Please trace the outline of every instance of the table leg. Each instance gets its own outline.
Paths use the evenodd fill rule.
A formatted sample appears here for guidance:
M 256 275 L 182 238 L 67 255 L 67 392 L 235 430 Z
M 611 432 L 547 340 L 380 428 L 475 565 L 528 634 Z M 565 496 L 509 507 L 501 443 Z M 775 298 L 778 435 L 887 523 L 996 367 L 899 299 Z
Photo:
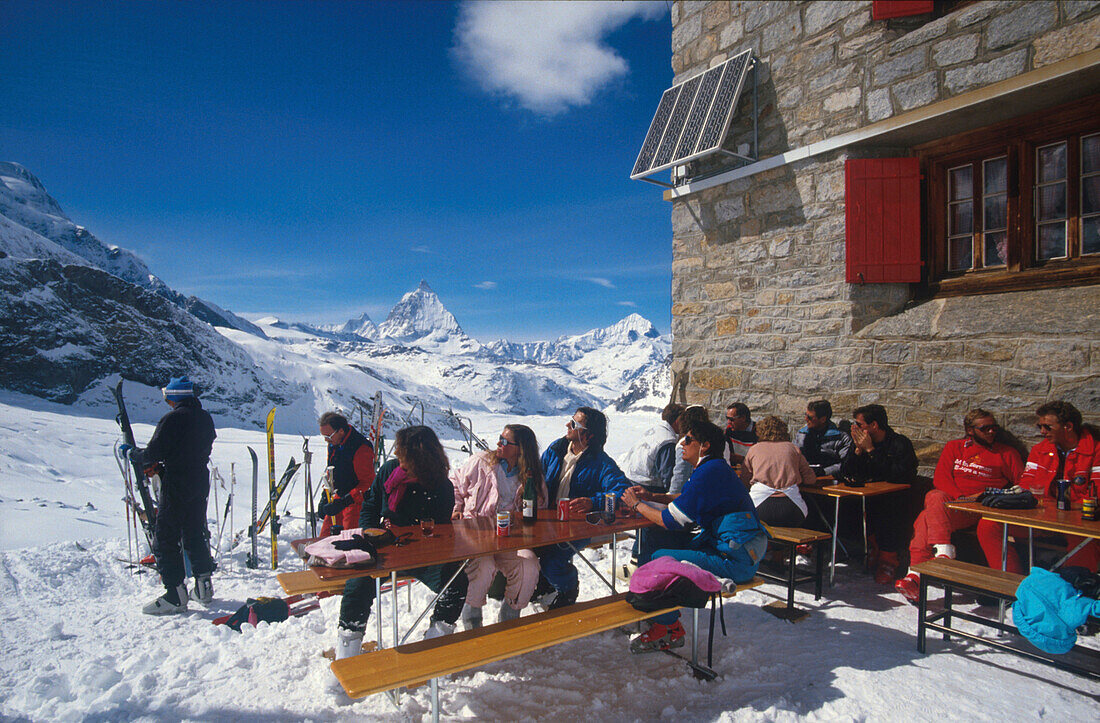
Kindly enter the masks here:
M 376 589 L 376 594 L 375 598 L 377 606 L 376 614 L 377 636 L 377 643 L 380 650 L 384 645 L 382 635 L 383 631 L 382 612 L 382 604 L 381 581 L 380 577 L 375 577 Z
M 1088 538 L 1086 537 L 1076 546 L 1060 559 L 1051 567 L 1051 571 L 1057 570 L 1060 567 L 1069 559 L 1078 552 L 1086 545 L 1093 541 L 1092 538 Z
M 392 607 L 392 633 L 396 648 L 399 632 L 398 610 L 397 571 L 391 571 L 391 591 L 393 604 Z
M 865 568 L 868 568 L 867 562 L 869 561 L 869 548 L 867 526 L 867 496 L 861 496 L 862 522 L 862 529 L 864 545 L 864 552 Z
M 693 622 L 691 646 L 692 662 L 692 666 L 698 666 L 698 640 L 699 618 L 699 608 L 692 608 L 693 612 Z
M 588 559 L 577 548 L 572 542 L 566 542 L 573 549 L 575 554 L 574 556 L 580 559 L 588 566 L 613 593 L 616 591 L 613 583 L 608 581 Z
M 612 595 L 616 593 L 617 551 L 616 547 L 617 539 L 617 534 L 612 532 L 611 551 L 611 571 L 610 575 Z
M 1002 571 L 1007 570 L 1007 558 L 1008 536 L 1008 525 L 1004 523 L 1002 535 Z M 1000 600 L 998 604 L 998 620 L 1003 626 L 1005 617 L 1005 600 Z
M 422 620 L 434 607 L 439 598 L 453 583 L 456 578 L 464 571 L 470 560 L 466 559 L 460 566 L 452 576 L 432 599 L 416 619 L 401 639 L 399 644 L 404 644 Z
M 439 723 L 440 719 L 439 700 L 439 695 L 438 678 L 432 678 L 430 682 L 430 688 L 432 712 L 432 723 Z
M 1033 542 L 1034 532 L 1034 528 L 1028 527 L 1028 552 L 1029 570 L 1034 564 Z
M 840 497 L 834 498 L 834 520 L 831 555 L 830 562 L 830 587 L 834 586 L 836 556 L 838 540 L 839 520 L 839 505 Z

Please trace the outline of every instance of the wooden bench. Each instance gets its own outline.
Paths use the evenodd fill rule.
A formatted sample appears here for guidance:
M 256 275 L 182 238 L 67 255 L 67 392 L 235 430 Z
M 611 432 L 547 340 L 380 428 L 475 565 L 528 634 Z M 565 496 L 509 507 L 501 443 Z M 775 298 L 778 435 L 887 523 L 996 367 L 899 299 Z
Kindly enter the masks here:
M 620 628 L 679 608 L 647 612 L 638 611 L 625 601 L 625 592 L 598 599 L 442 637 L 375 651 L 333 662 L 330 667 L 349 697 L 356 698 L 432 681 L 433 715 L 438 718 L 437 678 L 464 671 L 594 634 Z M 694 669 L 701 668 L 694 662 L 697 639 L 693 628 L 691 646 Z M 762 584 L 761 580 L 755 579 L 737 588 L 743 590 Z
M 952 621 L 957 618 L 1019 636 L 1018 628 L 1000 621 L 953 608 L 953 594 L 958 591 L 987 596 L 1009 603 L 1015 602 L 1017 588 L 1024 578 L 1020 575 L 952 559 L 938 558 L 912 566 L 911 571 L 920 574 L 920 591 L 917 605 L 918 613 L 917 648 L 920 653 L 926 653 L 926 636 L 929 629 L 941 631 L 945 641 L 953 635 L 975 641 L 1065 670 L 1094 678 L 1100 678 L 1100 652 L 1079 646 L 1064 655 L 1051 654 L 1040 650 L 1024 640 L 1019 645 L 978 635 L 952 626 Z M 928 589 L 931 585 L 944 589 L 943 609 L 933 613 L 928 612 Z
M 302 571 L 279 573 L 276 578 L 287 595 L 293 595 L 309 593 L 327 592 L 335 594 L 342 594 L 344 589 L 344 582 L 322 581 L 310 568 Z
M 786 614 L 782 616 L 788 619 L 801 618 L 805 615 L 794 615 L 794 595 L 796 586 L 806 582 L 814 581 L 814 599 L 819 600 L 822 594 L 824 567 L 823 544 L 831 541 L 832 537 L 830 533 L 798 528 L 781 527 L 768 525 L 767 528 L 772 537 L 771 542 L 782 549 L 787 554 L 786 576 L 782 577 L 768 572 L 758 570 L 758 576 L 770 581 L 786 585 L 787 589 Z M 796 567 L 797 547 L 801 545 L 812 545 L 814 558 L 813 572 L 799 576 Z

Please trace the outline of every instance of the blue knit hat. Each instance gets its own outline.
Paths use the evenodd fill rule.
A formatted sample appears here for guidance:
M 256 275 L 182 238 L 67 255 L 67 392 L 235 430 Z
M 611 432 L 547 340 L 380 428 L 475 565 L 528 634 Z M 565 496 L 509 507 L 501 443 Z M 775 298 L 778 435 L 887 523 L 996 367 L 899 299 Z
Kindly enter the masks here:
M 177 401 L 194 395 L 193 386 L 187 375 L 175 378 L 171 378 L 167 386 L 163 388 L 163 393 L 166 400 L 173 401 Z

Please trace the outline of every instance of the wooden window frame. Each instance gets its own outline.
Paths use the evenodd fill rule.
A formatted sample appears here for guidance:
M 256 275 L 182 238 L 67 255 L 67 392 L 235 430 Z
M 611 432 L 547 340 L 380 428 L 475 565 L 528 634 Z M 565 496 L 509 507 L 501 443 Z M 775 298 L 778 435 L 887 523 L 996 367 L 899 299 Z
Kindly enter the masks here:
M 1100 283 L 1100 254 L 1081 256 L 1081 171 L 1080 160 L 1081 138 L 1100 132 L 1100 121 L 1095 110 L 1100 104 L 1100 94 L 1074 102 L 976 130 L 924 144 L 915 148 L 925 180 L 924 239 L 927 290 L 934 295 L 972 294 Z M 983 172 L 983 162 L 1001 156 L 1007 157 L 1007 266 L 975 269 L 963 272 L 948 272 L 947 208 L 949 169 L 968 164 L 974 165 L 974 262 L 982 249 L 981 234 L 984 213 L 979 185 Z M 1067 140 L 1067 235 L 1068 257 L 1043 261 L 1037 259 L 1035 214 L 1036 158 L 1037 148 Z

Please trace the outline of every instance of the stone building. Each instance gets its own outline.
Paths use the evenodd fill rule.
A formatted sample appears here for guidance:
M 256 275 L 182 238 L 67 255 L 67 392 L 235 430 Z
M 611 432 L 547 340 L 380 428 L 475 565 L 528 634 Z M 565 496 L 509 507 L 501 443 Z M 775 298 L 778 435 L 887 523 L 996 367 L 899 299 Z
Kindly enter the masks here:
M 672 3 L 674 83 L 679 83 L 749 48 L 756 56 L 759 137 L 757 160 L 738 164 L 710 156 L 683 169 L 687 178 L 664 194 L 672 206 L 673 384 L 684 399 L 717 409 L 740 399 L 757 414 L 776 413 L 799 425 L 808 399 L 830 398 L 838 416 L 849 417 L 854 406 L 877 401 L 888 409 L 892 426 L 911 437 L 925 461 L 934 460 L 943 442 L 961 434 L 961 416 L 974 405 L 989 408 L 1026 442 L 1034 441 L 1033 409 L 1047 399 L 1068 398 L 1092 421 L 1100 423 L 1100 52 L 1100 1 L 928 2 L 934 12 L 883 20 L 872 2 L 680 2 Z M 916 158 L 921 179 L 905 202 L 919 219 L 919 234 L 911 223 L 916 278 L 889 283 L 848 282 L 849 266 L 868 261 L 846 241 L 860 221 L 845 218 L 856 189 L 845 184 L 848 162 L 876 158 Z M 751 81 L 747 81 L 724 147 L 744 152 L 752 138 Z M 883 237 L 886 249 L 903 242 Z

